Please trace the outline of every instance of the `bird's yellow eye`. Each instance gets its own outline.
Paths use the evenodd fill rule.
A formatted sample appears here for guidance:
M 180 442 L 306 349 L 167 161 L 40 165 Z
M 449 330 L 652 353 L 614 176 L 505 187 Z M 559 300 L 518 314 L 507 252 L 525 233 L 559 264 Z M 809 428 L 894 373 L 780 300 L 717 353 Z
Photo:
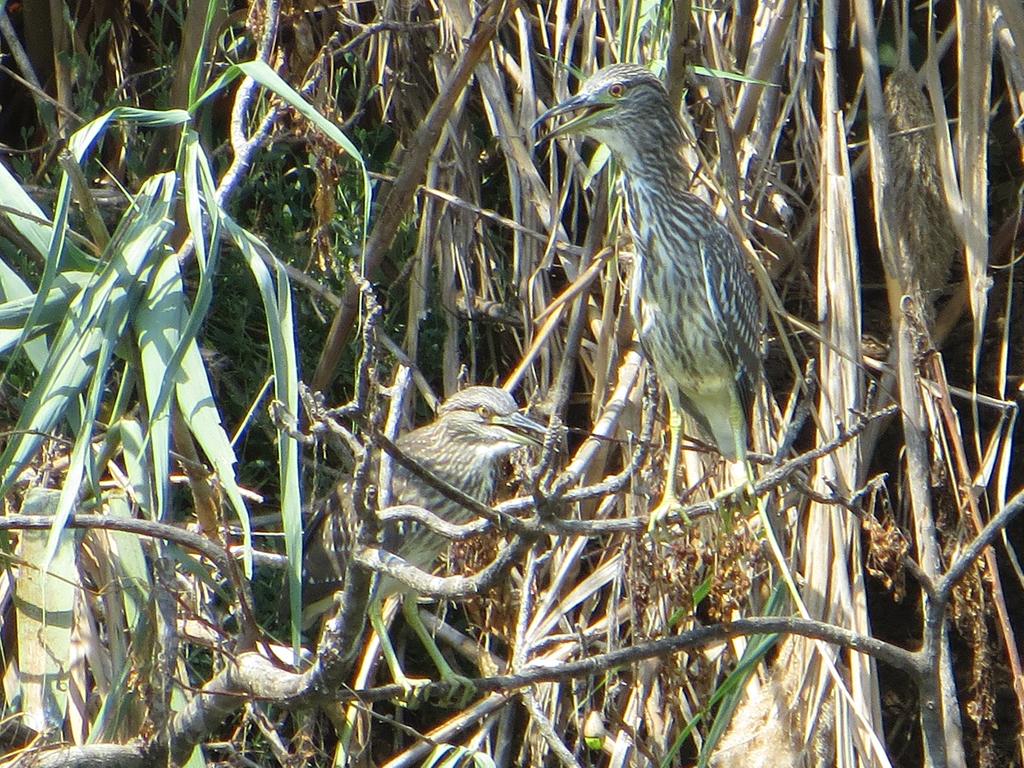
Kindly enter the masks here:
M 608 91 L 609 95 L 614 98 L 620 98 L 626 93 L 626 88 L 624 84 L 620 83 L 615 83 L 609 86 Z
M 476 410 L 479 416 L 485 419 L 489 419 L 493 416 L 493 412 L 488 406 L 484 405 L 479 405 Z

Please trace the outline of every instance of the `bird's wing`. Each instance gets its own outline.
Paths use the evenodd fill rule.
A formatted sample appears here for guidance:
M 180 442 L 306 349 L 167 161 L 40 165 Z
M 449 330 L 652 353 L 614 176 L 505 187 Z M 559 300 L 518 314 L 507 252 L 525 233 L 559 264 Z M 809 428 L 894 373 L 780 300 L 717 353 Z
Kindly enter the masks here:
M 338 589 L 343 584 L 352 536 L 350 528 L 351 486 L 347 481 L 338 485 L 328 499 L 324 500 L 306 526 L 303 543 L 303 558 L 304 604 L 309 605 L 315 603 Z
M 710 228 L 699 246 L 706 296 L 718 329 L 720 346 L 733 363 L 736 371 L 737 391 L 745 413 L 749 416 L 753 399 L 753 383 L 758 378 L 761 366 L 760 345 L 760 315 L 756 289 L 752 278 L 744 267 L 744 257 L 734 237 L 724 224 L 716 221 Z

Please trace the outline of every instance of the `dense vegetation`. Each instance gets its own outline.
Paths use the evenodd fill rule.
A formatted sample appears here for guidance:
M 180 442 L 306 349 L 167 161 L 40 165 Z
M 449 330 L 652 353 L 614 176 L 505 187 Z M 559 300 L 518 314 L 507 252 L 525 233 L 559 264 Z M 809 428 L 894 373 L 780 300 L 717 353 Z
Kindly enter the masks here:
M 1024 175 L 1024 13 L 1014 0 L 965 0 L 936 4 L 648 1 L 252 3 L 24 0 L 0 5 L 0 422 L 2 715 L 0 765 L 449 765 L 1024 766 L 1024 684 L 1016 637 L 1024 621 L 1024 576 L 1017 558 L 1024 478 L 1016 442 L 1022 376 L 1020 191 Z M 688 519 L 651 538 L 646 517 L 664 487 L 665 407 L 635 339 L 627 283 L 633 253 L 613 162 L 592 144 L 568 138 L 538 145 L 534 120 L 603 63 L 641 61 L 663 77 L 685 120 L 693 191 L 711 203 L 740 239 L 764 298 L 766 373 L 755 411 L 756 502 L 721 516 L 727 472 L 717 454 L 695 439 L 683 456 Z M 380 434 L 428 422 L 438 402 L 470 382 L 503 385 L 551 429 L 545 448 L 514 457 L 499 505 L 479 534 L 453 544 L 440 573 L 472 580 L 421 610 L 445 652 L 478 689 L 456 704 L 443 684 L 425 688 L 419 707 L 405 706 L 364 626 L 372 549 Z M 299 619 L 303 527 L 341 479 L 353 477 L 354 525 L 367 547 L 350 553 L 349 580 L 333 622 L 304 630 Z M 436 674 L 414 638 L 404 640 L 406 667 L 420 676 Z

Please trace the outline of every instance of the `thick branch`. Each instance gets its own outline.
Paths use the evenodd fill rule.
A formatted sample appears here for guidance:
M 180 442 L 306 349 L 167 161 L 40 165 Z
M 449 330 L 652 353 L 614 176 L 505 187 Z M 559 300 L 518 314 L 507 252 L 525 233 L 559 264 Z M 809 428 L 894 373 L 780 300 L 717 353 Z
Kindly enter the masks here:
M 149 749 L 137 744 L 122 745 L 108 744 L 93 744 L 83 746 L 61 747 L 45 750 L 34 751 L 22 761 L 16 758 L 13 762 L 5 762 L 1 764 L 2 768 L 25 765 L 35 768 L 146 768 L 166 762 Z
M 477 690 L 504 693 L 544 682 L 561 682 L 593 676 L 650 659 L 667 657 L 685 651 L 711 646 L 737 637 L 778 633 L 805 637 L 824 641 L 843 648 L 867 654 L 880 661 L 908 673 L 916 679 L 923 673 L 916 654 L 883 641 L 823 622 L 796 618 L 759 617 L 692 629 L 673 636 L 551 666 L 528 667 L 519 673 L 474 679 L 473 683 Z M 369 702 L 392 699 L 401 695 L 402 688 L 396 684 L 365 690 L 340 693 L 340 697 Z M 442 695 L 452 692 L 448 682 L 436 682 L 426 687 L 424 693 L 429 696 Z
M 462 541 L 484 533 L 490 528 L 490 524 L 485 520 L 475 520 L 465 524 L 456 524 L 450 522 L 419 505 L 403 504 L 385 508 L 378 513 L 379 520 L 385 524 L 406 521 L 411 521 L 452 541 Z
M 230 575 L 232 564 L 232 557 L 226 550 L 205 537 L 172 525 L 152 521 L 103 515 L 83 514 L 76 514 L 69 517 L 66 524 L 67 528 L 100 529 L 124 532 L 171 542 L 196 552 L 212 560 L 226 578 Z M 34 515 L 10 515 L 0 517 L 0 531 L 49 529 L 53 524 L 53 518 Z
M 507 546 L 502 548 L 490 564 L 472 576 L 459 575 L 446 577 L 434 576 L 410 564 L 402 558 L 390 552 L 376 548 L 367 548 L 354 554 L 354 561 L 367 569 L 385 574 L 408 587 L 420 595 L 448 599 L 461 599 L 484 592 L 490 588 L 522 557 L 527 545 L 524 539 L 517 537 Z
M 640 644 L 554 666 L 527 667 L 518 673 L 476 679 L 472 682 L 479 691 L 506 693 L 542 682 L 564 681 L 601 674 L 620 667 L 716 644 L 735 637 L 777 633 L 799 635 L 828 642 L 843 648 L 865 653 L 918 679 L 924 674 L 918 655 L 883 641 L 818 621 L 790 618 L 763 617 L 698 628 L 667 638 Z M 245 653 L 230 661 L 228 668 L 208 684 L 172 722 L 172 755 L 185 755 L 200 738 L 203 731 L 218 726 L 232 710 L 251 698 L 270 700 L 287 707 L 309 706 L 326 699 L 341 703 L 357 700 L 366 703 L 400 698 L 404 692 L 399 685 L 390 685 L 357 691 L 339 689 L 325 690 L 314 685 L 316 666 L 302 675 L 282 669 L 258 653 Z M 451 693 L 451 686 L 444 681 L 425 686 L 424 693 L 430 696 L 440 696 Z
M 717 644 L 736 637 L 769 634 L 797 635 L 825 641 L 839 647 L 867 654 L 916 678 L 923 673 L 917 654 L 880 640 L 820 621 L 781 617 L 758 617 L 696 628 L 665 638 L 550 666 L 528 666 L 518 673 L 474 679 L 473 683 L 478 690 L 505 693 L 542 682 L 561 682 L 601 674 L 617 668 Z M 248 698 L 272 700 L 285 706 L 303 706 L 315 703 L 321 694 L 308 687 L 310 676 L 281 669 L 258 653 L 246 653 L 240 655 L 228 668 L 206 686 L 201 696 L 233 696 L 237 704 Z M 358 700 L 366 703 L 399 698 L 403 692 L 400 685 L 389 685 L 363 690 L 340 690 L 329 693 L 331 700 L 341 702 Z M 449 692 L 449 683 L 431 683 L 424 691 L 429 695 L 442 695 Z M 186 719 L 184 711 L 175 721 L 176 726 Z

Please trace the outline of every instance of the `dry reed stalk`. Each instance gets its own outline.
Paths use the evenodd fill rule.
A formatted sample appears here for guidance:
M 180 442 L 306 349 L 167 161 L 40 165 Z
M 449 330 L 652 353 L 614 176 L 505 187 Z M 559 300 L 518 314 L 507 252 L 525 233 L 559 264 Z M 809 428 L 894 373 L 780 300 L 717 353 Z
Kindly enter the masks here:
M 989 210 L 988 173 L 989 112 L 992 74 L 992 16 L 989 4 L 978 0 L 957 0 L 957 53 L 959 78 L 958 103 L 957 149 L 960 159 L 959 188 L 963 197 L 965 261 L 973 321 L 973 367 L 976 377 L 981 360 L 982 340 L 987 312 L 989 287 L 988 214 Z M 974 432 L 974 446 L 980 458 L 981 436 Z
M 718 766 L 740 765 L 752 754 L 772 755 L 776 765 L 866 765 L 886 760 L 878 738 L 881 730 L 873 662 L 853 653 L 843 658 L 848 679 L 837 679 L 833 663 L 840 658 L 827 648 L 795 637 L 783 641 L 783 649 L 764 686 L 750 688 L 716 757 Z M 831 439 L 835 424 L 845 422 L 862 407 L 863 394 L 860 371 L 859 276 L 853 214 L 852 184 L 837 89 L 837 7 L 833 2 L 824 5 L 825 31 L 820 172 L 820 220 L 817 292 L 821 339 L 818 359 L 821 379 L 820 422 L 827 429 L 820 439 Z M 811 615 L 862 631 L 868 630 L 859 551 L 859 528 L 842 508 L 811 501 L 797 551 L 803 552 L 803 598 Z M 819 493 L 847 496 L 860 486 L 859 448 L 854 443 L 820 462 L 813 484 Z M 849 690 L 840 697 L 839 690 L 848 686 Z
M 893 191 L 884 103 L 875 42 L 872 11 L 867 3 L 857 2 L 856 16 L 867 103 L 871 174 L 876 229 L 882 259 L 885 269 L 897 367 L 897 378 L 906 451 L 907 485 L 919 561 L 925 573 L 934 578 L 941 572 L 934 509 L 929 484 L 928 436 L 930 429 L 919 387 L 915 359 L 914 335 L 920 311 L 906 312 L 903 287 L 910 284 L 903 270 L 912 257 L 901 252 L 901 243 L 890 202 Z M 922 721 L 922 731 L 927 759 L 958 766 L 966 764 L 948 639 L 944 633 L 937 640 L 938 664 L 937 679 L 929 681 L 932 689 L 920 691 L 925 700 L 934 700 L 941 709 L 943 733 L 936 733 Z

